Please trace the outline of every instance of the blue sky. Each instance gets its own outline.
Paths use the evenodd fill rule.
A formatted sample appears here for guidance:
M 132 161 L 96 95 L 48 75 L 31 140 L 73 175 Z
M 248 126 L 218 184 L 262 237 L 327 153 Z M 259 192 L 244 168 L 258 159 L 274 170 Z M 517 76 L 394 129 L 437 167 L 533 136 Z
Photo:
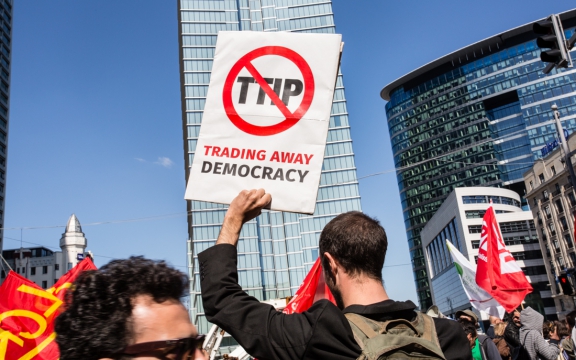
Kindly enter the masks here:
M 4 248 L 20 247 L 19 239 L 55 248 L 71 213 L 77 214 L 99 267 L 113 258 L 139 255 L 166 260 L 184 270 L 187 238 L 184 194 L 185 188 L 179 78 L 176 0 L 29 1 L 16 0 L 14 11 L 10 124 L 5 219 L 5 228 L 41 227 L 37 229 L 5 230 Z M 443 55 L 497 33 L 573 7 L 575 3 L 567 1 L 427 1 L 333 0 L 337 32 L 342 33 L 345 44 L 342 65 L 359 177 L 394 169 L 384 110 L 385 103 L 378 95 L 382 87 L 399 77 Z M 416 299 L 395 173 L 389 173 L 360 180 L 363 211 L 379 219 L 387 231 L 390 245 L 384 276 L 389 295 L 397 300 Z

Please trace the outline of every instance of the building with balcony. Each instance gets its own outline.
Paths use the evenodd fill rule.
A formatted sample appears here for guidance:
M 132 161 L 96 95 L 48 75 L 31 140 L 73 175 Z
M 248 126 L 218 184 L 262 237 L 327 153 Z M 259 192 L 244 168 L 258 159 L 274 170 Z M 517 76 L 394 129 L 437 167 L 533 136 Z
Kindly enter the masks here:
M 311 215 L 274 211 L 264 211 L 260 216 L 244 225 L 238 246 L 238 267 L 239 283 L 247 293 L 262 301 L 293 296 L 317 257 L 319 236 L 325 224 L 340 213 L 361 209 L 356 170 L 342 75 L 339 72 L 334 95 L 322 173 L 315 212 Z M 210 1 L 178 0 L 183 138 L 184 142 L 185 175 L 187 180 L 194 155 L 203 115 L 217 37 L 220 30 L 252 31 L 286 31 L 308 33 L 335 33 L 335 25 L 331 1 L 303 0 L 233 0 Z M 200 333 L 207 333 L 211 326 L 205 318 L 201 297 L 197 254 L 215 244 L 227 207 L 220 204 L 195 201 L 188 201 L 188 268 L 190 279 L 190 314 Z M 234 342 L 227 336 L 220 347 L 223 352 L 229 351 Z
M 505 244 L 535 290 L 525 298 L 526 306 L 530 306 L 550 319 L 558 319 L 539 242 L 531 212 L 522 210 L 520 196 L 512 190 L 493 187 L 465 187 L 454 189 L 422 231 L 421 236 L 426 258 L 427 274 L 429 279 L 432 302 L 437 305 L 443 314 L 453 316 L 458 310 L 473 309 L 465 292 L 445 242 L 448 239 L 472 264 L 476 264 L 480 240 L 483 217 L 490 201 L 492 202 Z M 487 314 L 481 313 L 481 320 L 488 322 Z
M 418 298 L 422 308 L 430 307 L 432 301 L 423 245 L 420 233 L 451 192 L 458 187 L 482 186 L 503 187 L 524 195 L 524 181 L 522 176 L 541 155 L 541 147 L 555 138 L 554 118 L 550 107 L 554 102 L 558 105 L 565 127 L 570 133 L 576 129 L 576 68 L 554 70 L 547 75 L 542 72 L 546 64 L 542 63 L 532 28 L 533 23 L 529 23 L 466 46 L 420 67 L 385 86 L 380 95 L 386 102 L 386 113 L 395 165 L 404 217 Z M 560 14 L 567 37 L 571 36 L 576 26 L 576 9 Z M 575 49 L 569 55 L 576 59 Z
M 545 264 L 552 293 L 555 303 L 556 311 L 560 317 L 575 309 L 575 304 L 572 296 L 564 295 L 561 287 L 557 285 L 557 276 L 566 273 L 566 269 L 576 268 L 576 256 L 574 246 L 574 212 L 576 208 L 576 199 L 573 187 L 569 178 L 569 172 L 566 166 L 565 156 L 561 146 L 558 146 L 544 157 L 536 161 L 530 170 L 524 173 L 524 180 L 527 191 L 526 198 L 529 202 L 540 242 L 542 251 L 545 256 Z M 572 134 L 568 139 L 569 149 L 576 149 L 576 135 Z M 571 162 L 575 163 L 576 157 L 572 155 Z

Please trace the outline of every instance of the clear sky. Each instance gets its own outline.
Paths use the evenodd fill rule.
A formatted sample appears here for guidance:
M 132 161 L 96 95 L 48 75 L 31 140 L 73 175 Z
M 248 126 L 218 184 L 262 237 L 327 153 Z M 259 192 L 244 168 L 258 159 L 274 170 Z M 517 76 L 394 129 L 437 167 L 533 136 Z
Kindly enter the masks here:
M 34 243 L 56 248 L 69 216 L 74 212 L 79 218 L 98 267 L 115 258 L 137 255 L 166 260 L 183 270 L 186 263 L 186 206 L 183 197 L 185 188 L 179 78 L 176 0 L 79 1 L 67 0 L 41 1 L 15 0 L 13 26 L 11 104 L 5 219 L 5 228 L 41 227 L 37 229 L 5 230 L 4 249 L 19 247 L 21 235 L 26 247 Z M 443 55 L 495 34 L 574 7 L 571 1 L 443 1 L 333 0 L 337 32 L 342 33 L 345 44 L 342 65 L 359 177 L 394 169 L 383 102 L 378 93 L 389 82 Z M 379 219 L 387 231 L 390 245 L 383 276 L 389 295 L 396 300 L 416 299 L 396 178 L 394 171 L 360 180 L 363 211 Z

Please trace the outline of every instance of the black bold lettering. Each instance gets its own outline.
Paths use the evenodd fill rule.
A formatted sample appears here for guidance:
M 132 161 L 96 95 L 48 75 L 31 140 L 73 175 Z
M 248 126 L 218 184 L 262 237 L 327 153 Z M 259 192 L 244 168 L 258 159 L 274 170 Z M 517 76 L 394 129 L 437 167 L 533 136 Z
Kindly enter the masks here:
M 254 83 L 254 78 L 250 77 L 238 77 L 237 82 L 239 82 L 243 85 L 241 85 L 239 100 L 238 103 L 241 104 L 245 104 L 246 102 L 247 93 L 248 89 L 250 83 Z
M 273 171 L 273 168 L 267 167 L 265 167 L 263 168 L 262 179 L 266 179 L 267 178 L 271 180 L 272 180 L 271 176 Z
M 221 170 L 223 163 L 219 162 L 215 162 L 214 164 L 214 168 L 213 173 L 216 174 L 221 174 Z
M 284 177 L 283 170 L 282 168 L 278 168 L 273 178 L 273 180 L 276 180 L 278 178 L 282 181 L 284 181 Z
M 204 173 L 209 173 L 211 171 L 212 167 L 212 163 L 207 161 L 204 161 L 203 163 L 201 172 Z
M 235 176 L 236 176 L 236 169 L 237 165 L 235 164 L 233 164 L 225 163 L 222 173 L 222 175 L 232 174 L 230 175 Z
M 274 81 L 274 85 L 273 89 L 276 94 L 280 97 L 281 88 L 283 79 L 279 78 L 275 78 Z M 272 102 L 271 100 L 270 105 L 275 105 L 273 101 Z
M 238 175 L 241 177 L 246 177 L 250 172 L 250 167 L 246 165 L 241 165 L 238 169 Z M 245 172 L 243 174 L 243 170 L 244 168 Z
M 295 169 L 291 169 L 286 172 L 286 180 L 290 182 L 294 182 L 295 180 L 296 179 L 292 179 L 290 176 L 291 172 L 292 173 L 297 171 Z
M 257 104 L 260 105 L 264 104 L 265 96 L 266 94 L 262 87 L 261 88 L 260 86 L 257 100 Z M 272 84 L 274 80 L 275 79 L 269 78 L 264 78 L 264 79 L 268 84 Z
M 287 106 L 288 106 L 289 98 L 292 96 L 297 96 L 302 93 L 303 88 L 303 84 L 300 80 L 296 79 L 286 79 L 284 83 L 284 87 L 282 97 L 282 102 Z M 296 88 L 292 89 L 292 85 L 296 86 L 294 87 Z
M 260 176 L 257 176 L 254 171 L 257 169 L 261 169 L 263 167 L 259 166 L 254 166 L 251 171 L 251 176 L 254 178 L 260 178 Z
M 298 172 L 300 179 L 301 184 L 304 180 L 304 179 L 309 172 L 310 171 L 305 171 L 303 174 L 301 170 L 298 170 Z

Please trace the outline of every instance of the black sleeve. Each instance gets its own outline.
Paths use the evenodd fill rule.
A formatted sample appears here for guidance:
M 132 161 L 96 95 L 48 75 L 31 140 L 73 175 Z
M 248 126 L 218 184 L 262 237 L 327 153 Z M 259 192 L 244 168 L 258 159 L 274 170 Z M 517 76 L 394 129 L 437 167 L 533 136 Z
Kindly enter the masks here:
M 245 293 L 238 284 L 237 265 L 237 252 L 235 246 L 223 244 L 213 246 L 198 255 L 200 267 L 201 289 L 204 308 L 207 319 L 223 328 L 227 332 L 251 355 L 261 360 L 272 359 L 284 360 L 310 358 L 355 359 L 360 353 L 360 349 L 356 343 L 346 319 L 338 308 L 328 301 L 318 301 L 305 313 L 287 315 L 277 311 L 270 305 L 261 303 L 255 298 Z
M 468 339 L 467 338 L 459 323 L 455 321 L 447 319 L 434 318 L 434 321 L 440 345 L 446 359 L 446 360 L 459 359 L 472 360 L 472 355 Z

